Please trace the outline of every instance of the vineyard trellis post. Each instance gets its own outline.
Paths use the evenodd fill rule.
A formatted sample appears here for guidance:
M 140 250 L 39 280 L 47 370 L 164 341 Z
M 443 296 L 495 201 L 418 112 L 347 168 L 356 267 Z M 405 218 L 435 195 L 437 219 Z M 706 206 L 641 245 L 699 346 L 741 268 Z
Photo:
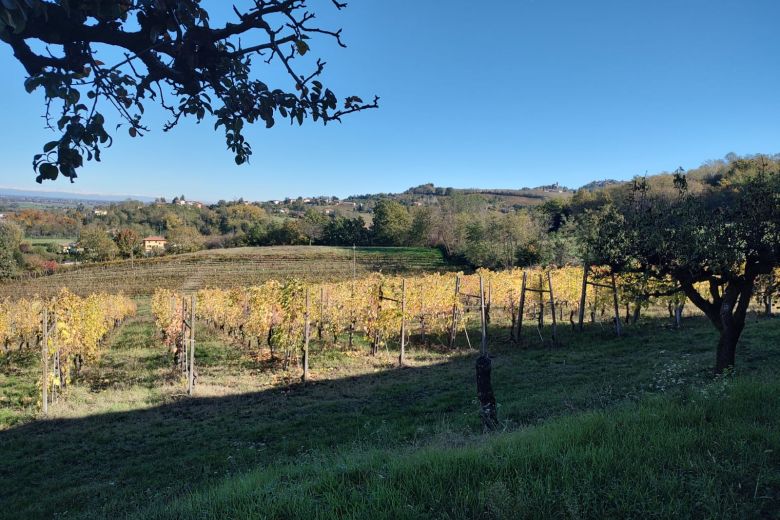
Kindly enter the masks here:
M 540 339 L 544 341 L 541 331 L 544 325 L 544 320 L 543 316 L 544 310 L 544 294 L 549 292 L 550 298 L 550 308 L 552 316 L 552 340 L 553 344 L 557 344 L 557 324 L 552 281 L 549 270 L 547 275 L 548 289 L 543 289 L 544 277 L 540 272 L 539 277 L 539 289 L 528 287 L 527 278 L 527 274 L 524 270 L 523 274 L 518 309 L 516 340 L 519 344 L 522 340 L 522 324 L 527 292 L 535 292 L 539 294 L 538 309 L 539 307 L 539 314 L 537 323 Z
M 352 248 L 353 252 L 352 271 L 351 290 L 350 313 L 350 324 L 348 334 L 348 345 L 351 350 L 353 347 L 353 342 L 355 327 L 355 315 L 354 311 L 355 301 L 355 290 L 356 268 L 356 246 L 353 244 Z
M 401 310 L 401 319 L 400 342 L 399 367 L 403 367 L 405 364 L 405 352 L 406 330 L 406 280 L 402 278 Z
M 54 323 L 50 329 L 49 321 L 48 308 L 44 304 L 42 319 L 42 376 L 42 412 L 45 417 L 48 413 L 48 403 L 49 363 L 49 338 L 55 324 L 57 323 L 55 318 Z
M 522 333 L 523 313 L 524 315 L 525 298 L 527 279 L 527 272 L 523 270 L 521 289 L 518 306 L 517 327 L 517 332 L 515 336 L 517 343 L 521 342 Z
M 187 392 L 189 396 L 193 396 L 195 383 L 195 336 L 196 296 L 191 294 L 189 309 L 184 308 L 187 306 L 182 305 L 184 331 L 183 332 L 185 347 L 184 357 L 187 377 Z M 187 319 L 187 311 L 189 311 L 189 319 Z
M 485 430 L 494 430 L 498 425 L 496 400 L 493 392 L 491 380 L 492 363 L 488 353 L 487 342 L 487 328 L 485 312 L 485 294 L 483 280 L 480 275 L 480 292 L 481 338 L 480 354 L 476 362 L 476 379 L 478 399 L 480 402 L 480 416 Z
M 454 348 L 457 334 L 458 308 L 458 301 L 460 290 L 460 276 L 456 275 L 455 280 L 455 298 L 453 302 L 452 308 L 450 336 L 449 341 L 449 347 L 450 349 Z
M 544 291 L 542 290 L 543 284 L 543 277 L 542 273 L 539 273 L 539 303 L 538 301 L 539 311 L 538 319 L 539 331 L 541 332 L 544 326 Z
M 308 381 L 309 377 L 309 353 L 310 331 L 310 306 L 309 289 L 307 286 L 305 293 L 304 331 L 303 360 L 303 369 L 302 380 L 304 383 Z
M 554 296 L 553 291 L 553 287 L 551 275 L 550 271 L 547 272 L 548 285 L 549 289 L 550 303 L 552 319 L 552 336 L 553 344 L 557 344 L 557 328 L 556 313 Z
M 321 286 L 320 289 L 319 314 L 319 319 L 317 328 L 318 340 L 322 341 L 322 337 L 324 322 L 324 286 Z
M 622 336 L 622 327 L 619 310 L 618 296 L 618 292 L 615 273 L 611 271 L 611 283 L 606 284 L 588 280 L 589 276 L 590 266 L 586 263 L 584 267 L 582 287 L 580 301 L 578 328 L 581 332 L 583 328 L 587 288 L 588 285 L 593 286 L 596 291 L 600 288 L 604 288 L 612 291 L 613 297 L 614 316 L 615 330 L 618 337 Z M 594 313 L 591 318 L 594 319 Z
M 480 354 L 484 357 L 487 353 L 487 328 L 485 298 L 485 293 L 484 289 L 483 280 L 480 275 L 480 302 L 481 324 L 481 335 Z
M 622 335 L 622 326 L 619 312 L 618 293 L 616 279 L 615 274 L 613 271 L 611 274 L 611 279 L 613 294 L 614 315 L 616 335 L 619 337 Z
M 583 270 L 583 278 L 581 292 L 579 309 L 578 318 L 578 329 L 580 332 L 583 331 L 586 298 L 588 279 L 589 265 L 584 263 Z
M 485 323 L 490 325 L 491 318 L 492 292 L 492 279 L 488 278 L 488 283 L 487 298 L 485 308 Z

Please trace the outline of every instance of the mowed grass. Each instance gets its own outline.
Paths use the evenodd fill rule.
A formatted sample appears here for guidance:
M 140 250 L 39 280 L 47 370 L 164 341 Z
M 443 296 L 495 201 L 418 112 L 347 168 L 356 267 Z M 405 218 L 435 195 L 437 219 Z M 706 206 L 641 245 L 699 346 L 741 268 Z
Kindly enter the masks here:
M 277 246 L 273 247 L 247 247 L 210 250 L 177 255 L 93 264 L 85 264 L 62 269 L 56 273 L 35 278 L 24 278 L 0 284 L 0 297 L 11 296 L 53 295 L 64 286 L 79 294 L 87 294 L 100 291 L 123 292 L 130 295 L 149 295 L 158 287 L 189 291 L 207 287 L 230 287 L 257 284 L 270 279 L 285 280 L 291 278 L 321 281 L 346 279 L 352 275 L 354 254 L 354 272 L 360 276 L 371 272 L 402 273 L 439 272 L 449 270 L 465 270 L 467 266 L 449 264 L 440 250 L 430 248 L 396 247 L 363 247 L 355 248 L 316 246 Z
M 696 317 L 685 321 L 684 330 L 674 330 L 655 320 L 628 328 L 626 338 L 615 339 L 609 330 L 595 327 L 578 336 L 561 326 L 562 346 L 552 349 L 531 338 L 523 349 L 506 342 L 506 327 L 492 327 L 493 380 L 503 429 L 497 434 L 483 434 L 477 413 L 474 378 L 475 351 L 467 349 L 463 336 L 455 353 L 436 346 L 411 346 L 408 368 L 395 369 L 396 345 L 372 358 L 363 343 L 353 350 L 317 343 L 312 347 L 312 383 L 301 385 L 296 364 L 285 370 L 280 359 L 271 359 L 267 348 L 247 350 L 227 343 L 217 332 L 198 329 L 198 384 L 195 398 L 184 397 L 184 382 L 157 338 L 144 299 L 138 317 L 124 324 L 99 364 L 53 408 L 50 419 L 31 422 L 22 414 L 0 434 L 0 501 L 8 518 L 99 518 L 119 516 L 146 518 L 533 518 L 542 516 L 584 518 L 625 517 L 771 518 L 779 512 L 780 469 L 780 388 L 775 379 L 780 362 L 780 319 L 750 322 L 740 346 L 738 377 L 712 382 L 715 334 L 710 325 Z M 20 374 L 37 372 L 32 358 Z

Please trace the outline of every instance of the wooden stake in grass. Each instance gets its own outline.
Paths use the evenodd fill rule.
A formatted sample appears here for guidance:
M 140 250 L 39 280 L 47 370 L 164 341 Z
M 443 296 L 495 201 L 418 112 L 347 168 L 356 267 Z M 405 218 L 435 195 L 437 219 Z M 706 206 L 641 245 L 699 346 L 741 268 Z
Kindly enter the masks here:
M 302 380 L 305 384 L 309 378 L 309 352 L 310 330 L 309 298 L 309 289 L 307 286 L 305 294 L 304 332 L 303 359 L 303 369 Z
M 485 312 L 485 294 L 482 276 L 480 278 L 481 344 L 479 356 L 476 363 L 476 374 L 477 392 L 481 407 L 480 410 L 480 416 L 485 430 L 494 430 L 498 425 L 496 400 L 492 389 L 491 378 L 492 364 L 488 354 L 487 343 L 487 328 Z

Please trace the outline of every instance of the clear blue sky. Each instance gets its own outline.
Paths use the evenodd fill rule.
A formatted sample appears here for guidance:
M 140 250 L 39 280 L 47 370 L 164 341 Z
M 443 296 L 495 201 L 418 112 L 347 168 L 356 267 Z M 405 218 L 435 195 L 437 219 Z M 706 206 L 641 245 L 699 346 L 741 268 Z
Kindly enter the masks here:
M 574 187 L 599 178 L 629 178 L 636 174 L 693 166 L 728 153 L 780 152 L 780 50 L 780 3 L 776 0 L 504 0 L 493 2 L 450 0 L 352 0 L 347 10 L 335 14 L 329 0 L 310 0 L 324 24 L 343 27 L 348 49 L 338 51 L 329 43 L 312 41 L 312 50 L 328 60 L 325 81 L 339 94 L 381 95 L 381 109 L 349 117 L 340 125 L 277 126 L 270 131 L 258 126 L 246 132 L 255 149 L 251 165 L 237 167 L 212 124 L 184 124 L 167 135 L 157 128 L 143 139 L 132 139 L 122 131 L 102 163 L 86 166 L 73 186 L 64 181 L 44 184 L 45 189 L 174 196 L 183 192 L 189 199 L 267 199 L 301 195 L 337 195 L 400 190 L 429 181 L 441 186 L 514 188 L 558 182 Z M 23 88 L 24 73 L 4 43 L 0 50 L 3 137 L 0 141 L 2 187 L 36 188 L 30 159 L 51 136 L 42 127 L 42 94 L 27 95 Z M 203 5 L 227 14 L 230 2 L 203 0 Z

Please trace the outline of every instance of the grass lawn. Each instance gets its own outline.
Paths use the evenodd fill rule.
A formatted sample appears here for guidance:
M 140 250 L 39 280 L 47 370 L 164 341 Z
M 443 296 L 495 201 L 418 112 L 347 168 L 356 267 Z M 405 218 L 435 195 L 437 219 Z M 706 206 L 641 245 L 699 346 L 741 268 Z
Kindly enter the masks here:
M 183 396 L 185 385 L 156 336 L 145 300 L 137 317 L 127 322 L 113 337 L 112 346 L 53 409 L 49 420 L 30 421 L 37 369 L 34 356 L 1 365 L 0 391 L 5 408 L 0 436 L 0 498 L 7 518 L 100 518 L 122 516 L 148 518 L 506 518 L 548 516 L 582 518 L 628 517 L 771 518 L 780 513 L 780 386 L 775 379 L 780 363 L 780 319 L 749 323 L 740 346 L 737 377 L 712 382 L 715 331 L 700 318 L 687 319 L 683 330 L 672 330 L 653 320 L 629 329 L 622 340 L 597 327 L 576 336 L 562 327 L 562 346 L 551 350 L 531 341 L 525 349 L 506 343 L 506 329 L 491 329 L 494 383 L 503 431 L 484 435 L 478 419 L 474 380 L 475 353 L 464 346 L 452 354 L 435 347 L 412 346 L 408 354 L 410 368 L 396 369 L 394 349 L 371 358 L 364 344 L 353 351 L 316 343 L 311 362 L 313 383 L 301 386 L 297 366 L 286 370 L 264 350 L 250 351 L 227 344 L 219 334 L 200 328 L 198 338 L 198 385 L 194 399 Z
M 48 244 L 63 245 L 71 243 L 77 241 L 78 237 L 66 238 L 40 237 L 25 237 L 23 242 L 27 242 L 33 245 L 46 245 Z

